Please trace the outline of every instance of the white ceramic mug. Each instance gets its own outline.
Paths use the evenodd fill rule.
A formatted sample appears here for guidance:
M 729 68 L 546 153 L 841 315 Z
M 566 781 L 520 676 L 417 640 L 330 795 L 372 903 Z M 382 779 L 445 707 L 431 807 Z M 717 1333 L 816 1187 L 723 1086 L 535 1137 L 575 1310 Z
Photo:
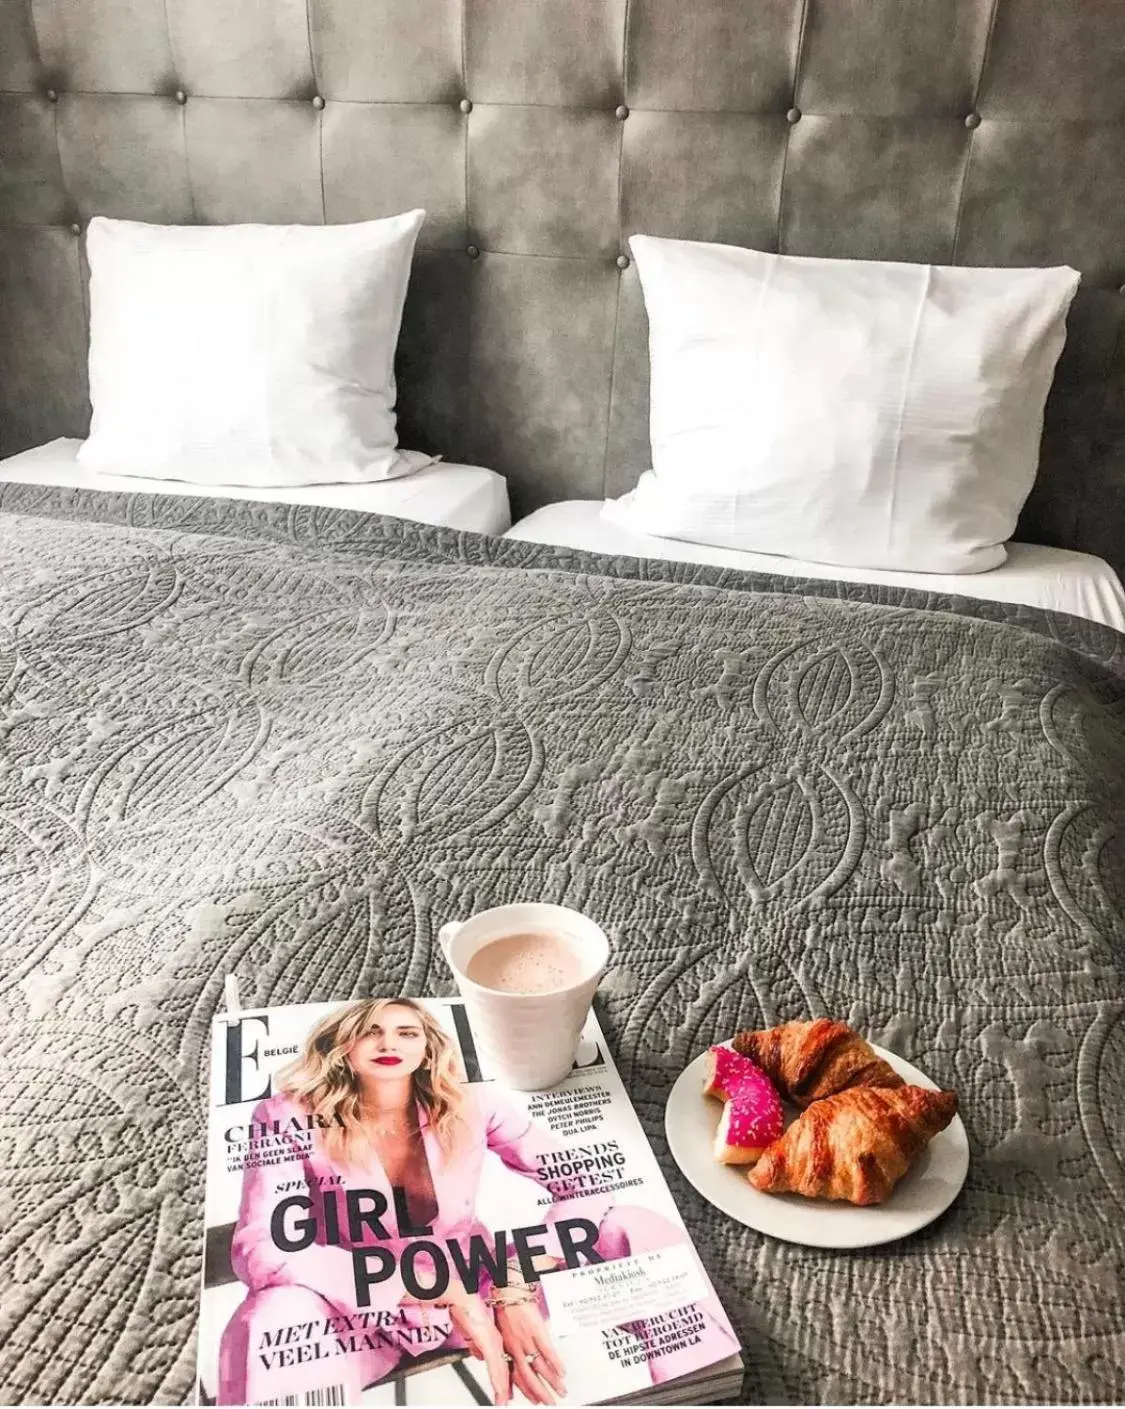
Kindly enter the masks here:
M 570 1072 L 594 993 L 608 961 L 609 943 L 600 926 L 578 912 L 552 904 L 526 903 L 506 905 L 482 911 L 465 921 L 448 923 L 439 930 L 439 941 L 463 997 L 478 1053 L 488 1074 L 519 1090 L 541 1090 L 557 1084 Z M 582 977 L 571 986 L 543 993 L 523 994 L 498 991 L 475 983 L 465 972 L 475 953 L 489 942 L 507 935 L 530 932 L 555 934 L 572 949 L 581 964 Z

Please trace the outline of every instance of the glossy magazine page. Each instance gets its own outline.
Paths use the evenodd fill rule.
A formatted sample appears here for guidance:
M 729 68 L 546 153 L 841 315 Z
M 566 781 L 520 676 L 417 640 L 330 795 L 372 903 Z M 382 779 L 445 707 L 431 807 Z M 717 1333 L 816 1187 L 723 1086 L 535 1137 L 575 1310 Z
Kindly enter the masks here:
M 245 1011 L 216 1018 L 213 1031 L 198 1394 L 203 1404 L 387 1404 L 598 1403 L 625 1397 L 672 1398 L 678 1382 L 736 1356 L 738 1344 L 692 1246 L 592 1015 L 569 1079 L 548 1093 L 519 1093 L 501 1087 L 481 1065 L 463 1007 L 457 999 L 374 999 Z

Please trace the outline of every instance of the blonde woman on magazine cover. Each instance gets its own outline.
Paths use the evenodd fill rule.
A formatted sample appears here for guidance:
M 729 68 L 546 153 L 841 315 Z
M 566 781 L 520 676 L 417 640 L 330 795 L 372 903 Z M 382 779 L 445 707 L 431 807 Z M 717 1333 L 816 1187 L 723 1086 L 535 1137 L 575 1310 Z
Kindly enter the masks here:
M 308 1036 L 301 1057 L 279 1077 L 278 1093 L 257 1106 L 252 1119 L 258 1129 L 297 1130 L 314 1116 L 318 1127 L 310 1140 L 291 1136 L 282 1164 L 246 1166 L 231 1265 L 249 1293 L 224 1330 L 220 1347 L 218 1403 L 261 1403 L 331 1382 L 345 1386 L 348 1402 L 358 1402 L 362 1388 L 408 1368 L 415 1357 L 438 1350 L 463 1350 L 484 1361 L 496 1405 L 508 1403 L 514 1386 L 532 1403 L 551 1404 L 566 1393 L 565 1368 L 550 1334 L 542 1294 L 513 1271 L 507 1287 L 493 1287 L 486 1274 L 476 1294 L 467 1292 L 455 1272 L 441 1298 L 423 1302 L 409 1294 L 398 1271 L 370 1288 L 370 1306 L 357 1307 L 352 1248 L 379 1246 L 397 1257 L 419 1235 L 403 1236 L 399 1223 L 443 1247 L 451 1240 L 467 1250 L 473 1234 L 491 1236 L 475 1212 L 482 1167 L 489 1151 L 545 1192 L 560 1192 L 537 1176 L 542 1156 L 562 1147 L 559 1139 L 496 1096 L 488 1085 L 464 1085 L 455 1045 L 423 1005 L 408 999 L 373 999 L 347 1004 L 321 1021 Z M 354 1243 L 345 1217 L 337 1236 L 288 1253 L 276 1246 L 270 1227 L 274 1207 L 289 1192 L 307 1195 L 318 1229 L 324 1226 L 325 1196 L 349 1187 L 384 1195 L 388 1209 L 380 1219 L 390 1236 L 379 1240 L 365 1228 Z M 680 1231 L 650 1209 L 615 1207 L 603 1197 L 566 1200 L 544 1210 L 543 1224 L 579 1212 L 597 1223 L 596 1251 L 604 1261 L 683 1240 Z M 654 1383 L 681 1374 L 676 1351 L 649 1360 Z M 736 1350 L 720 1313 L 707 1321 L 719 1355 Z M 647 1342 L 643 1321 L 631 1327 Z

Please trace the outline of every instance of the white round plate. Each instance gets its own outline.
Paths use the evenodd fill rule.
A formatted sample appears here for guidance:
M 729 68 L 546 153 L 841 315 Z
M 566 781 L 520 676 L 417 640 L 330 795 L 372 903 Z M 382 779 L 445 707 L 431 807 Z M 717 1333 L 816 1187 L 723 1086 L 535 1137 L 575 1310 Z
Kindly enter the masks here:
M 677 1080 L 667 1101 L 665 1125 L 669 1149 L 686 1178 L 704 1198 L 735 1220 L 778 1239 L 810 1246 L 839 1249 L 867 1247 L 900 1239 L 927 1225 L 951 1204 L 965 1181 L 969 1159 L 967 1135 L 959 1115 L 930 1143 L 884 1204 L 865 1207 L 789 1194 L 765 1194 L 748 1183 L 746 1167 L 723 1165 L 714 1160 L 712 1152 L 721 1110 L 719 1101 L 703 1095 L 706 1052 L 690 1063 Z M 909 1083 L 937 1090 L 936 1084 L 921 1071 L 889 1051 L 875 1046 L 873 1050 Z M 799 1112 L 787 1110 L 787 1123 Z

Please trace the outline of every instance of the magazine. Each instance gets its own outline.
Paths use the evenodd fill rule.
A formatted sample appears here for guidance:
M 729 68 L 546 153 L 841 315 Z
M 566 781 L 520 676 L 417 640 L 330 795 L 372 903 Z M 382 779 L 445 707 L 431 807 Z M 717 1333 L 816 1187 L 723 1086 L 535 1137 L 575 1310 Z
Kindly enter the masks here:
M 696 1253 L 621 1082 L 594 1014 L 590 1014 L 570 1077 L 549 1092 L 523 1093 L 506 1089 L 485 1070 L 460 999 L 389 998 L 235 1011 L 216 1017 L 213 1028 L 198 1379 L 199 1403 L 271 1405 L 707 1403 L 738 1394 L 743 1372 L 738 1343 Z

